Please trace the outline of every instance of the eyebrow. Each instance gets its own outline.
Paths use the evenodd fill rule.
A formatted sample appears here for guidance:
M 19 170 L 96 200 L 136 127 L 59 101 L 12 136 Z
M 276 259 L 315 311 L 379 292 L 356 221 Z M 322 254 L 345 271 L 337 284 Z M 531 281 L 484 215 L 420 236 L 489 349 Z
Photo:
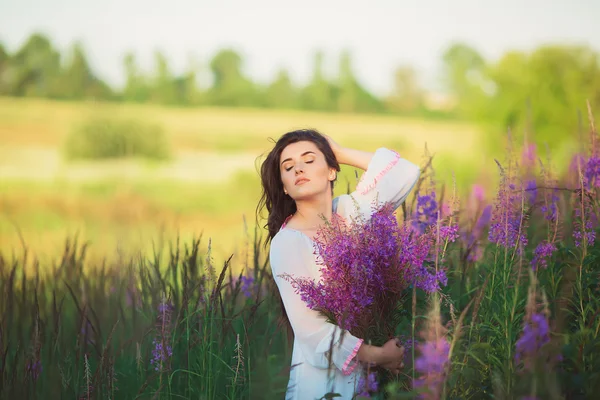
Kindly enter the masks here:
M 301 157 L 302 157 L 310 153 L 314 154 L 315 155 L 317 154 L 312 151 L 307 151 L 302 154 L 301 153 Z M 283 165 L 285 162 L 293 160 L 290 158 L 286 158 L 288 159 L 283 160 L 280 165 Z

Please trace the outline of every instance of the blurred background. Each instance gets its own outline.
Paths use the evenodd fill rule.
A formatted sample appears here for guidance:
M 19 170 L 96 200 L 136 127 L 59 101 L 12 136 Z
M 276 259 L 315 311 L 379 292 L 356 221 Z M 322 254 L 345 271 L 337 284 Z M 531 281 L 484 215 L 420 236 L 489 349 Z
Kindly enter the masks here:
M 565 2 L 520 1 L 486 2 L 472 0 L 438 1 L 229 1 L 54 0 L 0 0 L 0 245 L 3 252 L 20 252 L 24 243 L 41 258 L 61 255 L 66 238 L 76 236 L 90 242 L 89 257 L 113 257 L 121 252 L 151 251 L 152 244 L 201 234 L 206 247 L 210 238 L 213 256 L 219 261 L 243 247 L 255 228 L 255 208 L 260 195 L 258 169 L 262 157 L 282 133 L 299 128 L 316 128 L 344 145 L 371 151 L 386 145 L 419 164 L 426 150 L 433 155 L 437 182 L 451 185 L 455 175 L 460 194 L 467 195 L 474 183 L 483 183 L 491 197 L 498 174 L 494 158 L 502 159 L 508 129 L 520 144 L 527 140 L 550 150 L 556 166 L 563 170 L 587 125 L 586 100 L 596 112 L 600 104 L 600 36 L 597 31 L 600 2 L 584 0 Z M 356 170 L 344 166 L 336 192 L 342 194 L 356 183 Z

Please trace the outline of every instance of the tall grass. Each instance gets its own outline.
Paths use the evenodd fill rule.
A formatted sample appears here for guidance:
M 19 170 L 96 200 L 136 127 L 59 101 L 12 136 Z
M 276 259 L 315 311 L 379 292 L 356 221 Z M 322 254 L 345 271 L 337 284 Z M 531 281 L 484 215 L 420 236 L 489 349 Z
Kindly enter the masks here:
M 177 240 L 166 246 L 156 246 L 153 256 L 122 256 L 115 262 L 90 263 L 86 257 L 87 245 L 67 239 L 62 258 L 51 264 L 40 264 L 23 243 L 22 253 L 0 252 L 0 399 L 32 398 L 129 399 L 147 398 L 190 399 L 283 399 L 290 368 L 290 344 L 279 319 L 281 309 L 261 237 L 257 228 L 245 251 L 234 255 L 222 265 L 214 265 L 210 243 L 199 237 L 186 244 Z M 519 160 L 513 138 L 509 138 L 506 159 L 497 164 L 501 177 L 497 196 L 482 196 L 476 187 L 471 198 L 458 200 L 435 181 L 430 157 L 424 160 L 422 179 L 399 213 L 401 224 L 415 217 L 420 195 L 436 190 L 437 227 L 442 220 L 460 221 L 460 238 L 453 242 L 439 244 L 433 266 L 446 269 L 449 283 L 433 297 L 411 288 L 397 332 L 407 345 L 405 371 L 372 397 L 396 399 L 421 396 L 431 399 L 589 399 L 600 393 L 600 246 L 594 236 L 598 226 L 600 169 L 593 170 L 600 151 L 590 111 L 590 139 L 585 152 L 574 156 L 573 169 L 555 177 L 550 157 Z M 239 263 L 241 274 L 232 274 L 233 263 Z
M 277 306 L 265 262 L 259 250 L 245 269 L 249 277 L 234 276 L 231 272 L 231 259 L 219 268 L 213 264 L 209 249 L 203 250 L 200 237 L 189 244 L 173 243 L 168 250 L 168 262 L 162 266 L 159 260 L 164 259 L 158 250 L 153 258 L 131 257 L 114 264 L 86 265 L 86 246 L 67 240 L 62 258 L 52 265 L 40 265 L 34 261 L 35 272 L 30 274 L 23 272 L 29 256 L 26 250 L 19 256 L 0 256 L 0 290 L 2 294 L 0 336 L 0 397 L 13 398 L 190 398 L 205 399 L 262 398 L 264 393 L 281 393 L 286 384 L 285 371 L 288 345 L 285 337 L 278 334 Z M 253 246 L 261 246 L 258 239 Z

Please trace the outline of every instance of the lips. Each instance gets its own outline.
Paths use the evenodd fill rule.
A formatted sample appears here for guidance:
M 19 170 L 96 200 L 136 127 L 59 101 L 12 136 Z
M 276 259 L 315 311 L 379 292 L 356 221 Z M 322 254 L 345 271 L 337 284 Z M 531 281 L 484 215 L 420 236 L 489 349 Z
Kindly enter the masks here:
M 297 185 L 305 183 L 311 181 L 307 178 L 300 178 L 295 181 L 295 185 Z

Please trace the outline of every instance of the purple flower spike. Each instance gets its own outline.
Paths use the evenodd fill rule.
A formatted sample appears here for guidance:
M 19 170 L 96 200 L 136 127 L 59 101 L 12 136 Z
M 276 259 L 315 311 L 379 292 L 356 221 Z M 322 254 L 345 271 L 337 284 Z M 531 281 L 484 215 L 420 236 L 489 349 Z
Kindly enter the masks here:
M 250 276 L 242 276 L 241 279 L 242 284 L 241 289 L 245 296 L 249 298 L 250 297 L 252 297 L 252 292 L 254 285 L 254 278 Z
M 358 385 L 357 392 L 359 396 L 370 398 L 372 394 L 376 393 L 379 390 L 376 372 L 372 372 L 368 374 L 367 380 L 363 375 L 360 379 Z
M 532 360 L 533 360 L 542 346 L 550 341 L 548 321 L 544 315 L 539 313 L 534 313 L 525 325 L 521 336 L 518 340 L 516 344 L 515 360 L 517 364 L 524 362 L 525 369 L 532 369 Z

